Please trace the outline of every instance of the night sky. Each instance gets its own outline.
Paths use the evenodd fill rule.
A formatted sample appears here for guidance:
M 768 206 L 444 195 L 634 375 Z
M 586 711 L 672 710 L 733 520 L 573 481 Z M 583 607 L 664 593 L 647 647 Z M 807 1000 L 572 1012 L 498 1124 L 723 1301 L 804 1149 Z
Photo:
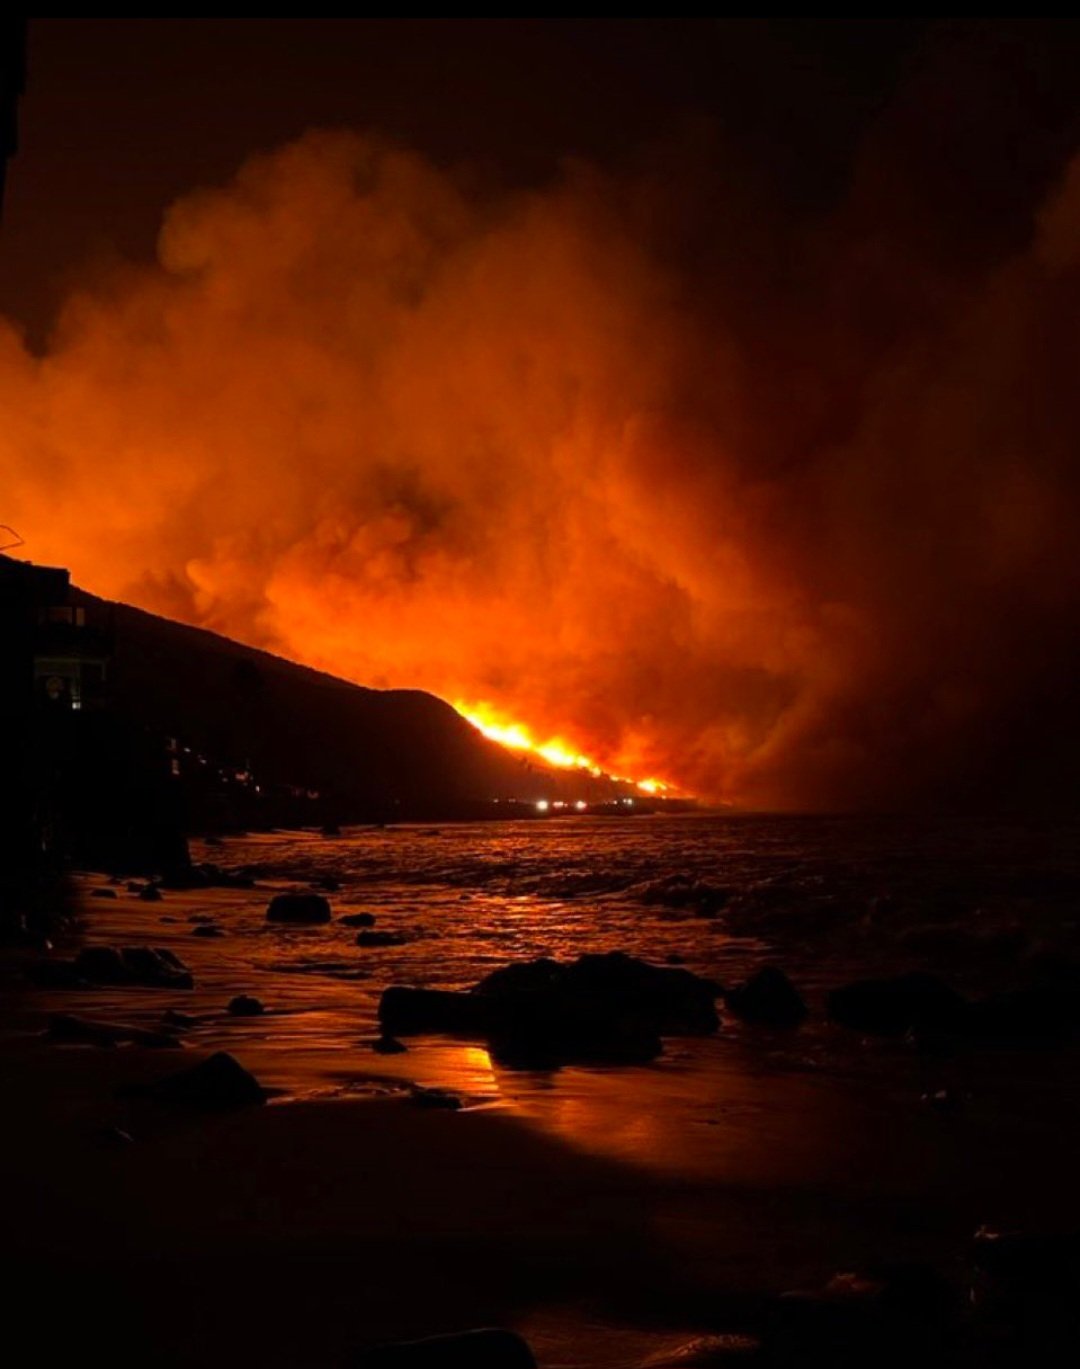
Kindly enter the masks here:
M 706 123 L 761 193 L 793 212 L 817 210 L 842 194 L 861 141 L 901 95 L 905 81 L 943 57 L 997 89 L 975 93 L 979 114 L 1010 137 L 1003 155 L 1010 179 L 1045 176 L 1048 163 L 1075 134 L 1080 102 L 1074 91 L 1073 49 L 1058 24 L 1021 21 L 1008 26 L 911 20 L 150 20 L 55 19 L 31 21 L 20 155 L 10 172 L 0 286 L 5 310 L 41 333 L 60 294 L 97 258 L 151 255 L 164 207 L 196 185 L 223 181 L 253 151 L 269 149 L 315 126 L 373 128 L 444 163 L 467 161 L 508 183 L 542 183 L 568 155 L 613 163 L 634 159 L 694 123 Z M 1005 168 L 984 167 L 986 181 Z

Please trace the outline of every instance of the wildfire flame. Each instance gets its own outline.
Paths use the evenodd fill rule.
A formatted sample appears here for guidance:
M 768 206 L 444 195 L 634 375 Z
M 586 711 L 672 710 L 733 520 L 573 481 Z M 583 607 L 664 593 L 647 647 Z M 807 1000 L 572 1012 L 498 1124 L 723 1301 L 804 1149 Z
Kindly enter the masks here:
M 558 768 L 587 770 L 592 777 L 600 777 L 606 773 L 595 760 L 577 751 L 570 745 L 557 738 L 537 739 L 525 724 L 509 720 L 488 702 L 469 703 L 455 700 L 454 708 L 486 737 L 510 749 L 522 751 L 535 755 Z M 614 781 L 631 784 L 644 793 L 654 796 L 661 796 L 672 793 L 672 786 L 660 779 L 653 777 L 638 780 L 623 775 L 608 775 Z

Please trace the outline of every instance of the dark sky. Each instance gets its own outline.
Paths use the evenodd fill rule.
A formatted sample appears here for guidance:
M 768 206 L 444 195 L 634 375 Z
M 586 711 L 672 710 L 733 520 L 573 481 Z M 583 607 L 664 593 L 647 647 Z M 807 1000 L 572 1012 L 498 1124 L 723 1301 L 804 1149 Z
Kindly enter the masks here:
M 942 219 L 959 212 L 965 236 L 990 216 L 1007 219 L 1012 204 L 1023 205 L 1058 168 L 1080 125 L 1076 80 L 1077 25 L 1045 20 L 176 20 L 39 19 L 30 21 L 26 92 L 20 109 L 20 149 L 9 169 L 0 258 L 0 309 L 41 338 L 60 296 L 95 263 L 151 254 L 163 207 L 196 186 L 225 181 L 250 152 L 274 147 L 314 126 L 346 126 L 384 133 L 444 162 L 471 162 L 500 183 L 540 181 L 568 154 L 615 165 L 695 124 L 711 128 L 725 159 L 780 215 L 819 211 L 841 195 L 869 135 L 909 100 L 908 122 L 925 124 L 910 141 L 924 160 L 920 175 L 932 189 L 937 159 Z
M 271 147 L 312 127 L 342 125 L 378 130 L 443 160 L 476 162 L 506 182 L 540 178 L 565 154 L 616 161 L 691 119 L 706 117 L 779 195 L 798 204 L 826 197 L 842 182 L 854 147 L 926 40 L 923 21 L 581 20 L 161 20 L 43 19 L 30 21 L 27 86 L 20 113 L 20 152 L 10 168 L 0 259 L 0 309 L 40 332 L 57 298 L 94 257 L 150 253 L 163 207 L 194 186 L 224 180 L 252 150 Z

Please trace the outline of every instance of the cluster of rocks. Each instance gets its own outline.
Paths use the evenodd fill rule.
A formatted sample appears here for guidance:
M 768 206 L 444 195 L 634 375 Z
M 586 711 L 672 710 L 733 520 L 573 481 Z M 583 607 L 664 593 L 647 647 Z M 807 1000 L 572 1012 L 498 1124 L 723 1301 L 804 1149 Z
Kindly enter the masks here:
M 174 989 L 190 989 L 194 987 L 193 974 L 169 948 L 91 946 L 82 948 L 73 959 L 45 958 L 28 967 L 28 974 L 39 987 L 77 989 L 99 986 L 123 986 Z
M 333 920 L 330 902 L 323 894 L 309 891 L 290 891 L 273 896 L 265 916 L 268 922 L 306 926 L 325 925 Z M 404 932 L 387 930 L 373 930 L 376 920 L 372 913 L 364 911 L 342 915 L 337 921 L 343 927 L 360 929 L 354 943 L 361 948 L 395 947 L 405 944 L 409 938 Z
M 384 1033 L 394 1036 L 446 1031 L 485 1040 L 494 1059 L 509 1066 L 547 1068 L 569 1063 L 595 1061 L 633 1063 L 649 1061 L 662 1052 L 662 1035 L 715 1033 L 720 1023 L 715 1004 L 721 986 L 683 969 L 654 966 L 619 952 L 583 956 L 569 964 L 545 958 L 497 969 L 468 991 L 456 992 L 395 986 L 383 991 L 378 1014 Z

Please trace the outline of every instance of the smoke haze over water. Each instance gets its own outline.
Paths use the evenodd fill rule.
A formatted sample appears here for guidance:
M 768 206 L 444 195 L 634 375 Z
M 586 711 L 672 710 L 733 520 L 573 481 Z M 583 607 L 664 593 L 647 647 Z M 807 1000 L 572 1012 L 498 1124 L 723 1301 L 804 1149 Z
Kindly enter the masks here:
M 1017 170 L 1006 209 L 989 192 L 1010 169 L 985 143 L 1013 133 L 942 116 L 944 79 L 925 71 L 864 141 L 842 202 L 796 220 L 774 213 L 706 131 L 694 129 L 617 171 L 570 163 L 556 184 L 510 192 L 363 133 L 315 132 L 247 163 L 228 186 L 193 191 L 165 215 L 156 266 L 116 269 L 70 297 L 44 355 L 33 355 L 12 325 L 0 337 L 4 519 L 20 530 L 34 559 L 68 565 L 85 588 L 214 629 L 369 685 L 412 686 L 491 707 L 628 775 L 658 775 L 691 792 L 748 803 L 814 807 L 1069 794 L 1077 761 L 1077 451 L 1080 440 L 1080 161 Z

